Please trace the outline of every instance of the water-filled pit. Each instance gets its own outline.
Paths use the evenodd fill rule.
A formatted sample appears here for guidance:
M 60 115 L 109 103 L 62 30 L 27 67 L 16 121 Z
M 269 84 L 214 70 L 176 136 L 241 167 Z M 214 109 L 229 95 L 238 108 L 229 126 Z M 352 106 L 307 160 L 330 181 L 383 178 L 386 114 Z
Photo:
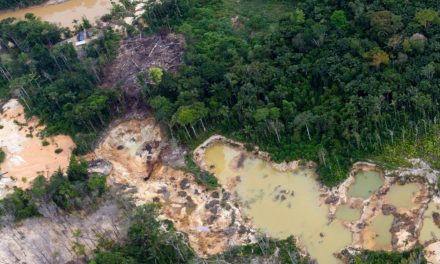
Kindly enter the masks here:
M 336 218 L 345 221 L 354 221 L 359 220 L 361 215 L 361 211 L 359 209 L 353 208 L 347 205 L 342 205 L 337 208 L 335 215 Z
M 372 171 L 362 171 L 356 174 L 356 178 L 354 184 L 350 188 L 348 192 L 348 196 L 353 197 L 357 197 L 365 199 L 369 197 L 381 187 L 384 181 L 382 176 L 378 172 Z
M 300 239 L 302 245 L 306 248 L 310 255 L 321 263 L 339 263 L 338 259 L 333 256 L 333 252 L 338 252 L 351 242 L 351 233 L 337 220 L 330 223 L 327 217 L 328 209 L 325 205 L 320 205 L 319 192 L 319 186 L 316 181 L 314 172 L 310 170 L 303 170 L 296 172 L 281 172 L 276 170 L 267 162 L 257 158 L 249 157 L 240 157 L 240 152 L 226 145 L 216 144 L 207 150 L 205 160 L 219 179 L 222 185 L 226 185 L 231 182 L 235 182 L 237 192 L 243 206 L 245 214 L 251 217 L 255 226 L 273 237 L 282 238 L 292 235 Z M 233 164 L 243 163 L 239 168 Z
M 223 187 L 236 192 L 244 215 L 250 218 L 254 226 L 263 232 L 274 238 L 284 238 L 292 235 L 299 239 L 299 243 L 308 253 L 320 263 L 338 263 L 342 262 L 334 255 L 348 245 L 360 245 L 367 249 L 376 250 L 393 250 L 392 242 L 393 238 L 391 230 L 396 217 L 392 214 L 384 215 L 379 208 L 385 203 L 395 207 L 398 212 L 420 206 L 414 199 L 421 189 L 421 183 L 409 183 L 402 185 L 385 180 L 384 176 L 377 171 L 361 170 L 357 172 L 354 179 L 346 192 L 347 200 L 337 204 L 333 217 L 329 214 L 331 206 L 326 205 L 322 198 L 323 192 L 313 169 L 301 168 L 291 171 L 280 171 L 270 162 L 263 160 L 260 156 L 248 153 L 242 148 L 233 146 L 226 143 L 218 142 L 207 145 L 203 158 L 205 165 L 216 176 Z M 354 231 L 358 223 L 362 223 L 366 226 L 361 230 L 361 244 L 353 244 Z M 378 194 L 380 189 L 387 184 L 390 186 L 385 195 Z M 370 206 L 377 206 L 370 214 L 363 211 Z
M 386 215 L 380 214 L 374 217 L 367 227 L 364 238 L 365 240 L 364 245 L 367 249 L 374 250 L 391 250 L 391 240 L 392 238 L 390 230 L 393 222 L 393 215 Z
M 428 207 L 424 214 L 423 219 L 424 217 L 423 225 L 420 234 L 419 241 L 422 243 L 432 240 L 440 239 L 440 227 L 435 224 L 434 217 L 436 213 L 440 215 L 440 204 L 438 204 L 432 201 L 433 202 L 429 203 Z
M 417 183 L 409 183 L 402 185 L 396 184 L 392 186 L 391 187 L 385 198 L 386 202 L 395 206 L 399 209 L 410 209 L 414 206 L 416 205 L 414 201 L 414 197 L 416 193 L 420 191 L 420 185 Z

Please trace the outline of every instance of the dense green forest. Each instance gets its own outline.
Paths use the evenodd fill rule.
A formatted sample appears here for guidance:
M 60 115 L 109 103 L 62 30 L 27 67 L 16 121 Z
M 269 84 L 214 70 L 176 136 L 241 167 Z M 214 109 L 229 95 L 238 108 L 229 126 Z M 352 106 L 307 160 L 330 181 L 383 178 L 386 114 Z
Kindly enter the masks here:
M 63 133 L 71 135 L 77 144 L 77 153 L 83 153 L 90 149 L 93 141 L 99 132 L 111 119 L 110 114 L 117 99 L 117 95 L 114 90 L 106 89 L 98 89 L 101 76 L 101 68 L 106 62 L 116 55 L 116 50 L 120 37 L 109 28 L 103 30 L 103 37 L 90 43 L 86 50 L 86 54 L 80 58 L 72 44 L 61 41 L 72 34 L 68 28 L 60 28 L 55 25 L 36 18 L 29 13 L 25 20 L 5 19 L 0 22 L 0 46 L 5 52 L 0 53 L 0 96 L 14 95 L 19 97 L 25 107 L 27 115 L 36 115 L 47 125 L 46 134 Z
M 0 10 L 5 9 L 10 9 L 27 7 L 28 6 L 41 4 L 47 1 L 48 0 L 0 0 Z
M 386 147 L 411 138 L 417 138 L 437 124 L 439 107 L 440 35 L 440 21 L 437 1 L 408 1 L 403 4 L 398 1 L 239 1 L 188 1 L 165 1 L 164 5 L 150 7 L 144 16 L 155 29 L 171 28 L 185 34 L 187 41 L 185 61 L 178 74 L 165 74 L 160 83 L 146 87 L 146 95 L 159 120 L 169 123 L 178 131 L 181 139 L 188 142 L 200 136 L 204 131 L 220 133 L 260 146 L 269 151 L 275 160 L 305 159 L 317 161 L 322 183 L 333 185 L 345 178 L 349 167 L 353 162 L 370 157 L 372 153 L 379 153 Z

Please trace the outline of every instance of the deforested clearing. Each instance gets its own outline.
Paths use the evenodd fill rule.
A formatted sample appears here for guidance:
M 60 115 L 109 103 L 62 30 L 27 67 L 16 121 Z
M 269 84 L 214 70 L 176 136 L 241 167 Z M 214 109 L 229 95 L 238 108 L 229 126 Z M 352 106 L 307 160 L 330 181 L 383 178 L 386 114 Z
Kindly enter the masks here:
M 48 177 L 57 170 L 66 168 L 68 166 L 71 153 L 75 145 L 69 136 L 62 135 L 43 137 L 42 133 L 44 126 L 40 124 L 38 118 L 34 117 L 28 119 L 25 117 L 24 108 L 17 100 L 13 99 L 4 104 L 2 108 L 3 112 L 0 118 L 0 123 L 3 127 L 0 131 L 0 146 L 6 154 L 5 161 L 0 165 L 1 173 L 7 173 L 4 175 L 15 179 L 15 186 L 22 188 L 28 187 L 34 178 L 40 175 Z

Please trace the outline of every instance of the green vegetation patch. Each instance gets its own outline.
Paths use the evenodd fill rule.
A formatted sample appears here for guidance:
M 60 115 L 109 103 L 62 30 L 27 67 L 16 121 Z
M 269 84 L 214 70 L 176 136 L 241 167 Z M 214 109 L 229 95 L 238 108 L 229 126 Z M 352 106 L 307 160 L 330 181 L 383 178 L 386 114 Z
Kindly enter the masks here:
M 440 125 L 432 124 L 426 132 L 417 136 L 413 134 L 407 133 L 407 136 L 398 140 L 393 144 L 389 144 L 387 145 L 379 151 L 370 155 L 370 158 L 378 161 L 381 166 L 388 169 L 395 169 L 401 166 L 409 166 L 408 158 L 421 158 L 426 162 L 434 169 L 440 169 Z
M 37 177 L 32 183 L 31 188 L 25 191 L 18 188 L 15 188 L 13 193 L 8 195 L 0 201 L 0 216 L 0 220 L 4 220 L 12 219 L 16 222 L 32 216 L 38 216 L 38 206 L 49 202 L 53 202 L 62 209 L 67 211 L 80 210 L 84 209 L 89 210 L 95 207 L 99 200 L 107 190 L 106 181 L 106 177 L 101 175 L 95 175 L 89 176 L 87 173 L 87 161 L 79 160 L 72 156 L 68 170 L 66 175 L 60 170 L 54 173 L 48 181 L 44 176 Z
M 265 260 L 275 260 L 276 263 L 309 263 L 308 258 L 302 258 L 296 245 L 296 240 L 292 237 L 282 240 L 271 239 L 263 236 L 256 243 L 252 244 L 234 247 L 223 253 L 204 259 L 197 257 L 189 246 L 188 241 L 185 235 L 175 230 L 171 222 L 157 220 L 159 206 L 152 204 L 141 206 L 136 208 L 132 220 L 131 225 L 128 230 L 128 235 L 124 243 L 118 243 L 102 238 L 97 248 L 96 257 L 91 263 L 95 264 L 124 263 L 195 263 L 250 263 L 254 260 L 264 261 Z
M 6 0 L 0 0 L 0 10 L 5 10 L 9 9 L 22 8 L 34 5 L 38 5 L 43 3 L 47 1 L 48 0 L 16 0 L 12 1 Z
M 100 264 L 121 263 L 187 263 L 193 258 L 194 254 L 192 250 L 189 246 L 186 237 L 181 233 L 176 231 L 170 221 L 157 221 L 158 211 L 158 205 L 144 205 L 136 208 L 132 220 L 131 225 L 128 230 L 128 235 L 125 243 L 108 243 L 105 239 L 98 245 L 96 257 L 92 263 Z
M 0 148 L 0 164 L 5 161 L 6 157 L 6 153 Z
M 185 165 L 186 165 L 184 169 L 188 172 L 194 175 L 197 183 L 204 186 L 209 190 L 210 189 L 214 189 L 218 187 L 219 187 L 218 179 L 211 173 L 207 171 L 200 169 L 200 168 L 194 161 L 191 154 L 186 156 Z
M 425 264 L 427 262 L 424 256 L 423 249 L 417 246 L 415 249 L 401 253 L 394 252 L 378 251 L 363 251 L 360 255 L 354 256 L 349 259 L 349 263 L 360 264 L 389 264 L 393 263 L 397 264 L 414 263 Z
M 301 257 L 299 250 L 296 246 L 296 239 L 291 236 L 282 240 L 271 239 L 262 235 L 256 243 L 234 247 L 224 253 L 211 257 L 210 260 L 219 262 L 222 261 L 226 263 L 251 263 L 256 260 L 264 261 L 265 260 L 274 259 L 275 263 L 292 263 L 303 264 L 310 263 L 308 258 Z

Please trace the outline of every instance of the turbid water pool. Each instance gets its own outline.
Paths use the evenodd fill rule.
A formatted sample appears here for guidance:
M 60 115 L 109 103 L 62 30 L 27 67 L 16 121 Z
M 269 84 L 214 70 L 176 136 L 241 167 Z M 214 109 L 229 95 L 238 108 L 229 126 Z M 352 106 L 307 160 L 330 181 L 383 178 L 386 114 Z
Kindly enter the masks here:
M 384 181 L 382 176 L 378 172 L 372 171 L 363 171 L 356 174 L 355 183 L 349 188 L 348 195 L 351 197 L 357 197 L 365 199 L 369 197 L 381 187 Z
M 349 207 L 351 206 L 346 205 L 342 205 L 337 208 L 335 215 L 336 218 L 345 221 L 354 221 L 359 220 L 361 215 L 361 210 L 359 209 Z
M 420 234 L 419 241 L 422 243 L 426 242 L 433 239 L 440 239 L 440 227 L 438 227 L 435 223 L 433 218 L 433 214 L 437 213 L 440 214 L 440 204 L 434 202 L 430 202 L 432 203 L 429 203 L 428 207 L 424 214 L 424 219 L 422 228 Z
M 319 194 L 319 188 L 313 171 L 305 169 L 294 172 L 281 172 L 275 169 L 267 162 L 251 156 L 244 156 L 237 150 L 227 145 L 221 144 L 214 144 L 206 150 L 205 160 L 222 185 L 232 184 L 241 201 L 244 212 L 251 218 L 255 226 L 272 237 L 283 238 L 293 235 L 300 240 L 301 245 L 305 247 L 312 257 L 317 259 L 319 263 L 339 263 L 339 260 L 332 255 L 351 243 L 351 232 L 344 227 L 340 221 L 336 220 L 329 222 L 328 217 L 328 208 L 320 203 Z
M 414 198 L 416 194 L 416 193 L 420 191 L 420 185 L 417 183 L 406 183 L 408 184 L 402 185 L 396 184 L 391 187 L 385 198 L 386 202 L 395 206 L 398 208 L 403 209 L 410 209 L 417 204 L 414 203 Z
M 57 4 L 33 6 L 31 7 L 15 10 L 4 11 L 0 12 L 0 19 L 11 17 L 20 18 L 24 18 L 26 13 L 31 13 L 47 21 L 62 25 L 62 26 L 71 27 L 74 20 L 81 20 L 82 17 L 87 17 L 92 23 L 96 19 L 109 12 L 111 5 L 111 0 L 70 0 L 65 2 Z
M 386 215 L 380 214 L 375 217 L 372 220 L 366 228 L 367 232 L 365 232 L 364 240 L 365 240 L 364 246 L 368 249 L 373 250 L 391 250 L 391 242 L 392 236 L 390 230 L 392 225 L 393 219 L 393 215 Z

